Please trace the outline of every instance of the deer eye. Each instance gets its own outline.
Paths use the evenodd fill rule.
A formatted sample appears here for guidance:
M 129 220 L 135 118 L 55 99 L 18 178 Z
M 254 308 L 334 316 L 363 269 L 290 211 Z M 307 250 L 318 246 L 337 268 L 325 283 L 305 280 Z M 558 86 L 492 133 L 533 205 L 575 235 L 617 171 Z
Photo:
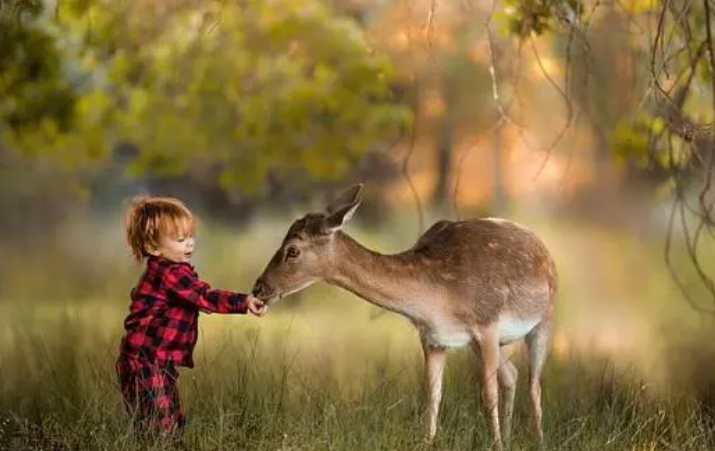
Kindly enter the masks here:
M 291 246 L 286 249 L 286 257 L 291 259 L 296 258 L 300 255 L 300 251 L 297 247 L 293 246 Z

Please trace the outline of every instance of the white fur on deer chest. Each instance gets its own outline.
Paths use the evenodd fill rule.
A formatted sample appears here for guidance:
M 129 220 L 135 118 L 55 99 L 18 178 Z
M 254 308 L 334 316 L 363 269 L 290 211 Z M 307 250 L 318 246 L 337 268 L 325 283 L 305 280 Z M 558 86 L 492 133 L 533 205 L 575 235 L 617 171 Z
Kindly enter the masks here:
M 421 308 L 414 306 L 415 308 L 405 312 L 419 331 L 423 339 L 428 345 L 446 347 L 460 347 L 464 346 L 470 342 L 472 338 L 467 326 L 463 322 L 444 314 L 439 308 L 433 308 L 426 311 L 423 304 Z
M 460 347 L 464 346 L 470 342 L 472 337 L 464 325 L 464 324 L 447 320 L 441 320 L 429 326 L 423 331 L 423 335 L 428 344 L 436 346 L 451 347 Z

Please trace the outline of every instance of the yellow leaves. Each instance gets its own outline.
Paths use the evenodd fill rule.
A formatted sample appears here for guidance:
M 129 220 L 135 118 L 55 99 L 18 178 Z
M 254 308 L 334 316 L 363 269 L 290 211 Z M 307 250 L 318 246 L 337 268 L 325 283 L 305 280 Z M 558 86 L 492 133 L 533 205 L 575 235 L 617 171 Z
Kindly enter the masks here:
M 96 88 L 85 95 L 79 98 L 75 106 L 74 129 L 70 134 L 75 136 L 77 142 L 73 143 L 75 148 L 84 150 L 87 161 L 98 160 L 108 155 L 110 146 L 105 136 L 105 126 L 110 122 L 114 107 L 114 103 L 107 93 L 97 88 Z
M 283 17 L 282 11 L 278 8 L 272 8 L 270 7 L 257 9 L 253 7 L 249 6 L 249 9 L 253 10 L 255 17 L 255 24 L 262 29 L 268 29 L 274 27 Z M 238 8 L 225 8 L 230 13 L 236 13 Z
M 23 128 L 9 129 L 6 134 L 9 147 L 18 149 L 29 155 L 38 157 L 46 155 L 51 152 L 47 147 L 59 136 L 57 122 L 50 118 L 44 118 L 37 123 L 35 127 L 27 127 Z
M 512 25 L 518 21 L 517 12 L 518 12 L 516 8 L 512 6 L 506 6 L 503 8 L 495 11 L 492 15 L 491 20 L 495 25 L 494 29 L 499 36 L 508 36 L 512 31 Z
M 652 117 L 646 113 L 642 113 L 632 121 L 619 123 L 613 135 L 613 151 L 617 161 L 623 164 L 628 162 L 647 169 L 658 168 L 674 168 L 683 167 L 690 163 L 693 157 L 690 144 L 673 136 L 665 142 L 656 138 L 662 135 L 667 125 L 661 117 Z M 662 196 L 670 190 L 672 181 L 670 180 L 656 192 L 656 196 Z
M 648 134 L 642 130 L 635 127 L 631 124 L 624 121 L 618 125 L 614 134 L 614 147 L 615 155 L 622 160 L 627 160 L 644 161 L 647 155 L 648 143 Z
M 149 96 L 148 92 L 144 89 L 140 88 L 134 88 L 129 91 L 128 103 L 131 107 L 129 111 L 131 115 L 141 116 L 147 108 L 149 104 Z
M 43 118 L 40 123 L 38 129 L 40 135 L 51 141 L 59 135 L 59 128 L 56 121 L 50 118 Z
M 92 50 L 87 50 L 84 54 L 80 61 L 80 68 L 83 72 L 90 73 L 94 71 L 98 68 L 99 61 L 96 55 L 96 52 Z
M 109 81 L 115 83 L 121 83 L 128 78 L 131 65 L 130 64 L 130 59 L 124 49 L 120 49 L 113 55 L 112 59 L 108 65 L 108 72 Z
M 172 57 L 173 53 L 173 48 L 169 42 L 163 42 L 157 44 L 151 48 L 152 57 L 156 60 L 155 64 L 160 64 L 168 60 Z
M 653 0 L 630 0 L 623 3 L 623 8 L 629 12 L 634 15 L 646 13 L 653 11 L 656 7 L 660 6 L 660 2 Z
M 43 118 L 36 127 L 15 130 L 10 133 L 8 145 L 15 149 L 19 149 L 26 155 L 49 161 L 53 161 L 66 172 L 71 172 L 81 167 L 85 167 L 107 156 L 109 151 L 102 127 L 97 125 L 87 126 L 67 133 L 60 130 L 56 121 L 50 118 Z
M 660 134 L 664 131 L 666 124 L 662 118 L 658 117 L 654 117 L 647 113 L 642 112 L 632 120 L 620 122 L 616 127 L 613 135 L 614 151 L 616 157 L 622 160 L 631 160 L 641 164 L 646 164 L 651 156 L 649 153 L 650 140 L 652 136 L 656 136 Z
M 331 143 L 329 150 L 317 147 L 305 149 L 302 153 L 302 160 L 307 170 L 312 176 L 317 178 L 332 179 L 338 178 L 344 174 L 347 168 L 348 161 L 340 155 L 342 149 L 344 144 L 337 141 Z M 331 158 L 326 156 L 326 151 L 334 154 Z
M 336 71 L 331 68 L 323 62 L 318 62 L 315 66 L 313 70 L 313 76 L 315 83 L 323 86 L 332 85 L 337 81 L 337 75 Z
M 223 87 L 222 92 L 226 100 L 230 103 L 238 103 L 241 99 L 241 95 L 240 88 L 234 84 L 228 84 Z
M 664 120 L 660 117 L 655 117 L 657 118 L 653 118 L 650 124 L 651 129 L 655 134 L 659 134 L 663 132 L 665 128 L 666 124 Z
M 75 120 L 79 124 L 95 124 L 102 123 L 109 111 L 112 105 L 112 100 L 102 89 L 96 88 L 91 91 L 77 100 L 74 111 L 75 116 Z

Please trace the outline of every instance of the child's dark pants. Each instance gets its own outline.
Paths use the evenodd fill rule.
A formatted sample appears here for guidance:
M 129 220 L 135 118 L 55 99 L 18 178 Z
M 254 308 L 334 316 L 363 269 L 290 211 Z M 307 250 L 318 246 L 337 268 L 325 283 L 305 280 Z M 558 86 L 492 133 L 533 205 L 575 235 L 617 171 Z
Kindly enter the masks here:
M 178 436 L 184 427 L 185 417 L 180 405 L 177 382 L 178 372 L 173 364 L 159 365 L 146 361 L 124 356 L 120 356 L 116 363 L 116 369 L 125 406 L 130 415 L 134 418 L 135 429 L 142 434 L 166 436 Z

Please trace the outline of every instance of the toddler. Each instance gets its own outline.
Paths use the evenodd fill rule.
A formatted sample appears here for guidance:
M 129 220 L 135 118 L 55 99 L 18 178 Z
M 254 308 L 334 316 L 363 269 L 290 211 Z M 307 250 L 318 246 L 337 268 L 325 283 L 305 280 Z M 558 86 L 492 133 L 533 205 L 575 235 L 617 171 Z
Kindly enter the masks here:
M 193 350 L 197 340 L 199 312 L 244 314 L 248 312 L 261 317 L 265 312 L 265 307 L 260 300 L 248 294 L 211 288 L 209 284 L 199 278 L 191 263 L 194 247 L 195 220 L 192 214 L 182 202 L 174 198 L 142 197 L 134 200 L 126 216 L 126 235 L 132 254 L 137 261 L 146 261 L 146 267 L 136 286 L 132 289 L 129 313 L 124 322 L 125 333 L 121 341 L 116 367 L 122 395 L 129 413 L 135 418 L 135 426 L 140 432 L 174 436 L 182 431 L 184 424 L 184 414 L 180 406 L 177 383 L 178 375 L 177 367 L 194 368 Z

